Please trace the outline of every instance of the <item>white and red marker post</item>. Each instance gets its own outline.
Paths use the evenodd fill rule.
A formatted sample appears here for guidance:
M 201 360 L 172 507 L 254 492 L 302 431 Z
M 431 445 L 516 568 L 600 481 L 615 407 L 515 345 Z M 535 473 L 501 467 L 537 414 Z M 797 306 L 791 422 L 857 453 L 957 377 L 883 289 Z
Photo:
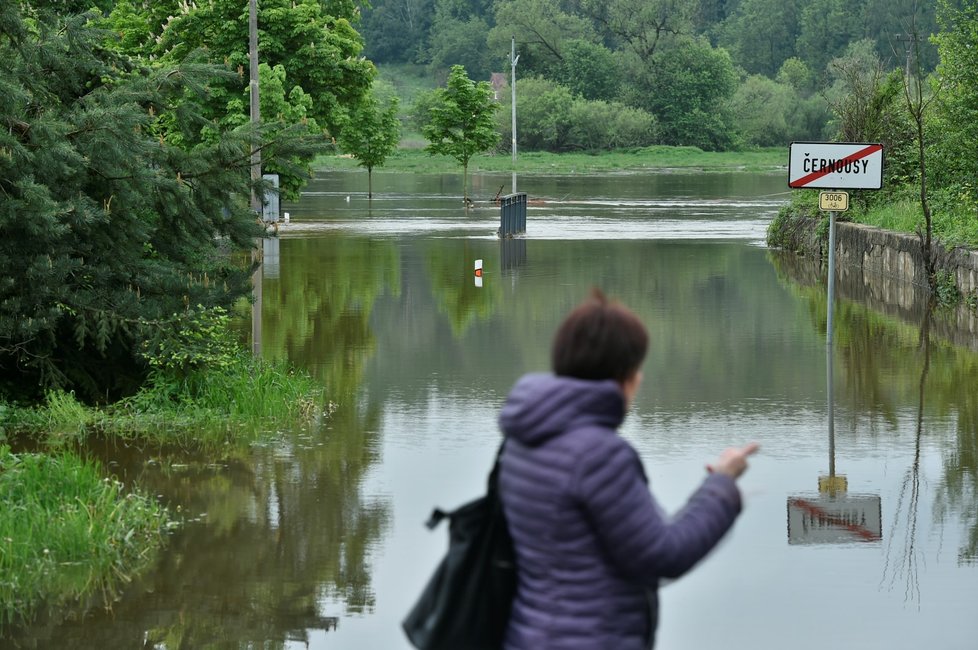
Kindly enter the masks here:
M 483 259 L 476 259 L 474 263 L 474 283 L 477 288 L 482 288 L 483 284 Z

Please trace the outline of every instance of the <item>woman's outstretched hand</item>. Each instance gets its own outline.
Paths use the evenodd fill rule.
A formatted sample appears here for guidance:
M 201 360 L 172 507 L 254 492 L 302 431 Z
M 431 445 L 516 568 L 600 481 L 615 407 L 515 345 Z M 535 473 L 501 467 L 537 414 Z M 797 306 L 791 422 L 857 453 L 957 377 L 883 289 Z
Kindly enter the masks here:
M 758 443 L 754 442 L 740 448 L 729 448 L 722 452 L 719 458 L 713 464 L 707 465 L 708 472 L 713 473 L 725 474 L 735 479 L 739 477 L 748 467 L 747 457 L 758 451 L 759 447 Z

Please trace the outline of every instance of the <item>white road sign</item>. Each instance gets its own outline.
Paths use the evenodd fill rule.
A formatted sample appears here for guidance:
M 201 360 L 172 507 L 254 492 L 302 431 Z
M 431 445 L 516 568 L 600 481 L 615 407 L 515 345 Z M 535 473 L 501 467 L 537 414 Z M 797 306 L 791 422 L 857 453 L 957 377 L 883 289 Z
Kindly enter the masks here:
M 883 146 L 877 143 L 837 143 L 795 142 L 789 146 L 789 188 L 845 189 L 880 189 L 882 185 L 883 159 Z

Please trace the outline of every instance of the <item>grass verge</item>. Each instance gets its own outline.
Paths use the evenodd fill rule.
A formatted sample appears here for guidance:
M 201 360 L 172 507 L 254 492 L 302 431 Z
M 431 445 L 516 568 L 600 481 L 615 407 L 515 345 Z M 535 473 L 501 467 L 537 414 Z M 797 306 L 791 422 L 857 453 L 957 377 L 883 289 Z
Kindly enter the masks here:
M 324 390 L 314 379 L 279 362 L 272 362 L 240 352 L 219 368 L 205 368 L 183 373 L 153 372 L 146 386 L 134 395 L 105 407 L 90 407 L 80 404 L 70 392 L 50 391 L 44 403 L 31 407 L 18 407 L 0 404 L 0 435 L 27 435 L 53 446 L 67 442 L 79 442 L 91 434 L 137 440 L 158 445 L 192 446 L 199 449 L 216 449 L 229 444 L 246 444 L 279 429 L 310 420 L 324 413 Z
M 323 413 L 323 388 L 310 376 L 279 362 L 268 362 L 236 347 L 225 328 L 227 315 L 192 314 L 189 320 L 198 326 L 178 329 L 146 356 L 152 369 L 146 384 L 137 394 L 103 408 L 81 405 L 70 392 L 49 391 L 40 405 L 22 406 L 0 402 L 0 442 L 13 435 L 34 438 L 51 453 L 12 453 L 9 446 L 0 446 L 0 589 L 0 625 L 29 621 L 41 605 L 54 607 L 101 597 L 103 605 L 109 604 L 118 587 L 150 562 L 172 524 L 164 508 L 135 492 L 128 494 L 99 467 L 69 452 L 94 436 L 122 438 L 162 448 L 174 447 L 226 453 L 226 445 L 242 446 L 270 437 L 278 430 L 305 422 Z
M 784 148 L 777 148 L 735 152 L 706 152 L 694 147 L 653 146 L 649 147 L 594 154 L 584 153 L 567 153 L 559 154 L 540 152 L 519 153 L 515 169 L 516 173 L 537 174 L 576 174 L 677 169 L 712 171 L 749 171 L 768 172 L 783 171 L 787 162 Z M 386 171 L 424 173 L 461 173 L 461 166 L 450 156 L 432 155 L 421 150 L 401 148 L 378 169 Z M 469 172 L 510 172 L 514 170 L 511 155 L 507 154 L 479 155 L 470 160 Z M 359 168 L 356 159 L 343 156 L 320 156 L 313 164 L 314 168 L 322 170 L 351 170 Z
M 916 234 L 924 230 L 924 218 L 919 199 L 913 193 L 913 188 L 909 187 L 901 191 L 891 191 L 887 200 L 862 208 L 858 199 L 851 202 L 849 211 L 839 214 L 840 218 L 857 223 L 876 227 L 893 232 Z M 978 249 L 978 219 L 965 203 L 935 193 L 932 203 L 932 235 L 947 249 L 959 246 L 973 250 Z M 774 221 L 769 232 L 769 244 L 779 247 L 778 229 L 790 228 L 790 218 L 797 215 L 810 216 L 823 216 L 827 233 L 827 213 L 818 212 L 818 192 L 813 190 L 802 190 L 793 192 L 791 202 Z
M 978 250 L 978 219 L 963 209 L 949 204 L 939 205 L 933 211 L 932 228 L 933 236 L 948 248 L 959 246 Z M 859 222 L 898 232 L 913 233 L 924 230 L 924 219 L 919 201 L 901 199 L 891 203 L 873 208 L 853 219 Z
M 252 441 L 265 433 L 312 419 L 324 413 L 323 388 L 308 374 L 296 371 L 285 363 L 268 361 L 243 352 L 235 356 L 231 363 L 219 370 L 202 369 L 177 377 L 161 373 L 153 375 L 148 386 L 133 396 L 115 404 L 106 410 L 102 428 L 107 432 L 126 437 L 134 436 L 161 443 L 188 442 L 206 446 Z
M 50 453 L 12 453 L 8 445 L 0 445 L 0 593 L 0 626 L 30 621 L 40 606 L 57 607 L 95 602 L 108 605 L 119 587 L 148 565 L 165 540 L 166 531 L 174 525 L 161 505 L 137 492 L 127 493 L 97 465 L 67 451 L 94 435 L 134 440 L 156 446 L 215 450 L 265 439 L 278 429 L 307 421 L 323 412 L 323 389 L 314 379 L 281 363 L 268 362 L 242 351 L 222 358 L 220 364 L 182 372 L 155 370 L 146 386 L 132 397 L 102 408 L 83 405 L 70 392 L 49 391 L 43 404 L 26 407 L 0 403 L 0 442 L 8 435 L 25 435 L 39 441 Z

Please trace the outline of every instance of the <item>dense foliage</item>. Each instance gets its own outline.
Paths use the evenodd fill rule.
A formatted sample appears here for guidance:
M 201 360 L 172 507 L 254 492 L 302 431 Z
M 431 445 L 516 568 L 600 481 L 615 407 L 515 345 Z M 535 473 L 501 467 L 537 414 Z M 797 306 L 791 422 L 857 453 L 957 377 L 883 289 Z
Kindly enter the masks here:
M 978 49 L 978 3 L 973 0 L 942 0 L 936 9 L 941 31 L 931 37 L 921 14 L 906 24 L 903 65 L 888 67 L 869 40 L 852 41 L 840 56 L 829 61 L 826 68 L 831 82 L 824 94 L 834 115 L 831 124 L 835 138 L 844 141 L 883 143 L 885 155 L 884 175 L 882 191 L 855 191 L 846 219 L 918 235 L 922 244 L 923 262 L 935 295 L 948 294 L 949 271 L 947 250 L 960 245 L 978 249 L 978 198 L 974 179 L 977 171 L 971 145 L 976 135 L 978 77 L 975 54 Z M 770 242 L 776 246 L 792 215 L 816 215 L 814 191 L 797 191 L 791 207 L 772 225 Z M 927 66 L 927 42 L 936 43 L 939 63 L 933 72 Z
M 961 201 L 966 204 L 974 221 L 978 215 L 975 211 L 978 201 L 978 165 L 974 152 L 974 145 L 978 140 L 978 3 L 974 0 L 963 0 L 956 2 L 941 0 L 942 31 L 936 38 L 941 55 L 938 70 L 940 77 L 940 109 L 933 130 L 951 136 L 938 138 L 934 144 L 935 181 L 949 190 L 951 202 Z
M 234 256 L 249 249 L 260 228 L 248 206 L 250 151 L 257 143 L 267 161 L 298 173 L 289 161 L 314 155 L 324 138 L 310 135 L 306 127 L 270 120 L 257 132 L 249 124 L 231 125 L 207 113 L 213 89 L 237 78 L 233 71 L 205 63 L 192 54 L 181 60 L 149 65 L 109 47 L 113 36 L 92 26 L 99 14 L 57 14 L 46 6 L 63 9 L 64 3 L 18 2 L 0 4 L 0 125 L 0 369 L 0 392 L 12 397 L 35 398 L 46 388 L 71 388 L 87 400 L 107 400 L 134 391 L 148 370 L 139 353 L 139 342 L 150 339 L 171 317 L 194 305 L 229 305 L 250 288 L 247 256 Z
M 260 70 L 260 112 L 263 119 L 280 120 L 337 137 L 348 110 L 365 96 L 376 73 L 373 64 L 360 55 L 364 45 L 354 26 L 360 18 L 356 4 L 347 0 L 263 0 L 257 3 Z M 151 3 L 134 0 L 116 0 L 101 24 L 121 37 L 111 45 L 120 52 L 143 61 L 158 61 L 168 65 L 182 61 L 191 55 L 236 73 L 209 82 L 206 99 L 200 103 L 201 113 L 220 128 L 235 128 L 249 120 L 248 78 L 249 74 L 249 3 L 238 0 L 212 0 L 190 3 L 179 0 L 155 0 Z M 266 172 L 279 173 L 285 196 L 295 196 L 302 184 L 302 175 L 272 159 L 264 166 Z M 298 156 L 289 162 L 306 166 L 311 158 Z M 207 129 L 198 136 L 205 139 L 213 134 Z M 188 136 L 195 143 L 199 137 Z
M 411 63 L 427 66 L 431 77 L 442 79 L 452 64 L 463 64 L 474 79 L 488 79 L 492 72 L 509 74 L 511 41 L 514 37 L 519 56 L 517 77 L 541 79 L 561 86 L 576 100 L 598 100 L 648 113 L 655 126 L 655 144 L 696 145 L 713 151 L 750 146 L 782 146 L 793 140 L 823 140 L 835 137 L 827 95 L 835 82 L 829 66 L 853 43 L 864 40 L 885 69 L 902 68 L 915 29 L 920 62 L 925 72 L 935 69 L 938 51 L 927 36 L 937 31 L 936 3 L 913 0 L 600 0 L 374 0 L 363 11 L 362 29 L 366 53 L 381 65 Z M 520 117 L 518 131 L 541 132 L 550 128 L 529 115 Z M 565 138 L 553 137 L 553 144 L 538 145 L 553 151 L 566 150 Z M 630 135 L 615 133 L 611 141 L 629 141 Z M 643 142 L 628 142 L 625 146 L 642 146 Z

